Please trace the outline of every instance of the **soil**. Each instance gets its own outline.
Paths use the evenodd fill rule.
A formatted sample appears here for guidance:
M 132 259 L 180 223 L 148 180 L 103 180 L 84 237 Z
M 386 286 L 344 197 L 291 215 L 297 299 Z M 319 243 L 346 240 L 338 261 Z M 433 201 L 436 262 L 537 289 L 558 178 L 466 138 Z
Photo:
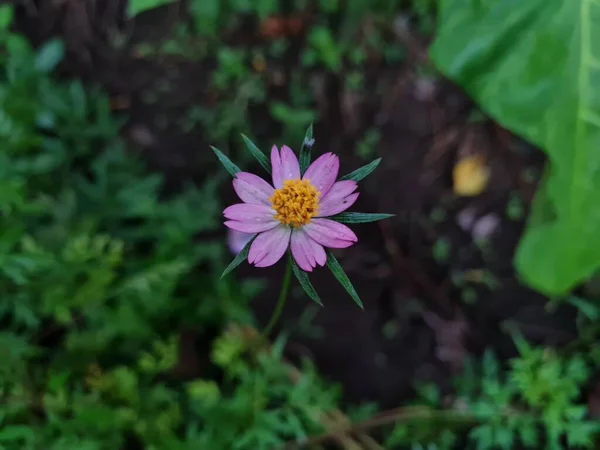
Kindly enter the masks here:
M 434 381 L 449 391 L 451 375 L 460 371 L 466 354 L 479 355 L 486 348 L 494 349 L 503 359 L 516 354 L 510 337 L 503 328 L 507 319 L 517 325 L 523 335 L 532 342 L 558 345 L 573 338 L 573 311 L 567 308 L 548 313 L 547 300 L 521 284 L 513 270 L 512 260 L 544 161 L 543 155 L 489 120 L 473 120 L 473 105 L 458 88 L 441 79 L 424 77 L 417 70 L 426 56 L 426 46 L 419 38 L 398 43 L 407 47 L 409 58 L 399 67 L 378 66 L 365 72 L 369 86 L 381 94 L 351 94 L 344 89 L 344 75 L 309 74 L 320 78 L 325 86 L 317 100 L 321 116 L 315 126 L 316 152 L 332 151 L 340 155 L 343 173 L 366 163 L 355 152 L 357 143 L 365 131 L 377 126 L 382 135 L 374 156 L 384 158 L 376 173 L 362 183 L 355 211 L 395 213 L 396 217 L 388 221 L 357 226 L 358 245 L 336 253 L 364 303 L 365 311 L 358 308 L 326 269 L 317 270 L 311 278 L 325 305 L 322 309 L 312 304 L 301 291 L 294 289 L 279 326 L 291 331 L 289 357 L 311 356 L 321 373 L 342 385 L 347 402 L 378 401 L 381 407 L 394 407 L 412 395 L 415 381 Z M 120 20 L 123 5 L 116 1 L 98 2 L 98 11 L 78 11 L 74 5 L 86 2 L 61 2 L 63 9 L 46 15 L 20 9 L 20 25 L 36 43 L 53 34 L 62 34 L 70 45 L 63 71 L 104 87 L 115 98 L 115 107 L 129 117 L 123 134 L 138 147 L 152 169 L 165 173 L 170 191 L 187 181 L 199 182 L 218 169 L 199 126 L 186 134 L 160 122 L 180 117 L 191 104 L 212 104 L 219 100 L 209 88 L 211 64 L 170 57 L 150 60 L 135 55 L 133 44 L 112 51 L 106 42 L 112 28 L 130 30 L 132 43 L 160 40 L 181 19 L 179 10 L 171 6 L 147 13 L 126 28 Z M 486 156 L 492 175 L 484 194 L 460 199 L 452 193 L 452 170 L 460 156 L 476 152 Z M 259 323 L 265 325 L 274 307 L 283 268 L 257 270 L 243 265 L 236 276 L 268 277 L 270 287 L 253 305 Z M 483 249 L 475 244 L 471 231 L 460 226 L 458 217 L 460 213 L 497 222 Z M 279 126 L 258 106 L 249 128 L 265 146 L 278 136 Z M 144 101 L 144 93 L 167 78 L 170 86 L 152 105 Z M 521 199 L 523 211 L 517 215 L 506 213 L 516 198 Z M 436 242 L 446 242 L 446 257 L 434 257 Z M 461 275 L 472 280 L 462 287 L 455 280 Z M 239 138 L 231 135 L 230 148 L 239 147 Z M 281 96 L 282 88 L 270 87 L 270 95 Z M 256 31 L 247 40 L 256 43 Z

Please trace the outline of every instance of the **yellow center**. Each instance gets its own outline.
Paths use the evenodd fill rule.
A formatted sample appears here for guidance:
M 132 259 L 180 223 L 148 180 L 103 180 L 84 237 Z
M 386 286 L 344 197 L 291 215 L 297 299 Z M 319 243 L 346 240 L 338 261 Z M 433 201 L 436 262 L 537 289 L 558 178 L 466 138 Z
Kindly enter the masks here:
M 292 179 L 284 181 L 283 187 L 276 190 L 269 199 L 273 208 L 277 213 L 274 217 L 282 223 L 296 227 L 307 225 L 318 212 L 319 205 L 318 200 L 320 193 L 308 180 Z

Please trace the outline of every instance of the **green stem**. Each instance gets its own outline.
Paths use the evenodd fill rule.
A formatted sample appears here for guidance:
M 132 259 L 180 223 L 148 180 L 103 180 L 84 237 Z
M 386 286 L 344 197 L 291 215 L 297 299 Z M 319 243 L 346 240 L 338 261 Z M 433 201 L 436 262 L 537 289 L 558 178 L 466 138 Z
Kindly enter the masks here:
M 289 290 L 290 283 L 291 279 L 292 269 L 292 259 L 291 255 L 289 255 L 281 288 L 278 300 L 272 315 L 270 319 L 268 324 L 262 333 L 262 337 L 265 338 L 271 333 L 273 328 L 277 322 L 282 312 L 286 302 Z

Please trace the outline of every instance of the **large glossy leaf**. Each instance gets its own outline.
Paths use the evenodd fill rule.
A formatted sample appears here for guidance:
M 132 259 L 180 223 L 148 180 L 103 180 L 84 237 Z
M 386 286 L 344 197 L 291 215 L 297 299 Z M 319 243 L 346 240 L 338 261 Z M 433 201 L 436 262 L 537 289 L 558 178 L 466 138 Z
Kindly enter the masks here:
M 432 59 L 441 71 L 464 88 L 497 122 L 537 145 L 548 153 L 550 162 L 546 179 L 538 195 L 533 216 L 519 246 L 516 259 L 516 266 L 526 282 L 546 294 L 562 294 L 592 274 L 600 263 L 600 0 L 440 0 L 439 30 L 431 50 Z

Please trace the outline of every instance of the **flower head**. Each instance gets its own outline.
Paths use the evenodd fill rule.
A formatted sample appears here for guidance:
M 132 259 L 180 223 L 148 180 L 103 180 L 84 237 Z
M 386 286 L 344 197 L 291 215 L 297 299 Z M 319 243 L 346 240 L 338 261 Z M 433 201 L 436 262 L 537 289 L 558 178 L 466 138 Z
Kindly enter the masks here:
M 224 215 L 228 220 L 224 224 L 231 229 L 246 233 L 257 234 L 248 252 L 248 261 L 258 267 L 265 267 L 276 264 L 289 247 L 298 266 L 309 273 L 316 265 L 323 266 L 327 259 L 324 247 L 335 248 L 346 248 L 358 241 L 357 237 L 346 225 L 327 218 L 345 211 L 358 199 L 357 182 L 349 180 L 336 182 L 339 169 L 339 158 L 331 153 L 326 153 L 314 161 L 302 176 L 297 157 L 288 146 L 283 146 L 280 152 L 274 145 L 271 154 L 272 184 L 253 174 L 245 172 L 237 172 L 233 181 L 234 189 L 243 202 L 224 209 Z

